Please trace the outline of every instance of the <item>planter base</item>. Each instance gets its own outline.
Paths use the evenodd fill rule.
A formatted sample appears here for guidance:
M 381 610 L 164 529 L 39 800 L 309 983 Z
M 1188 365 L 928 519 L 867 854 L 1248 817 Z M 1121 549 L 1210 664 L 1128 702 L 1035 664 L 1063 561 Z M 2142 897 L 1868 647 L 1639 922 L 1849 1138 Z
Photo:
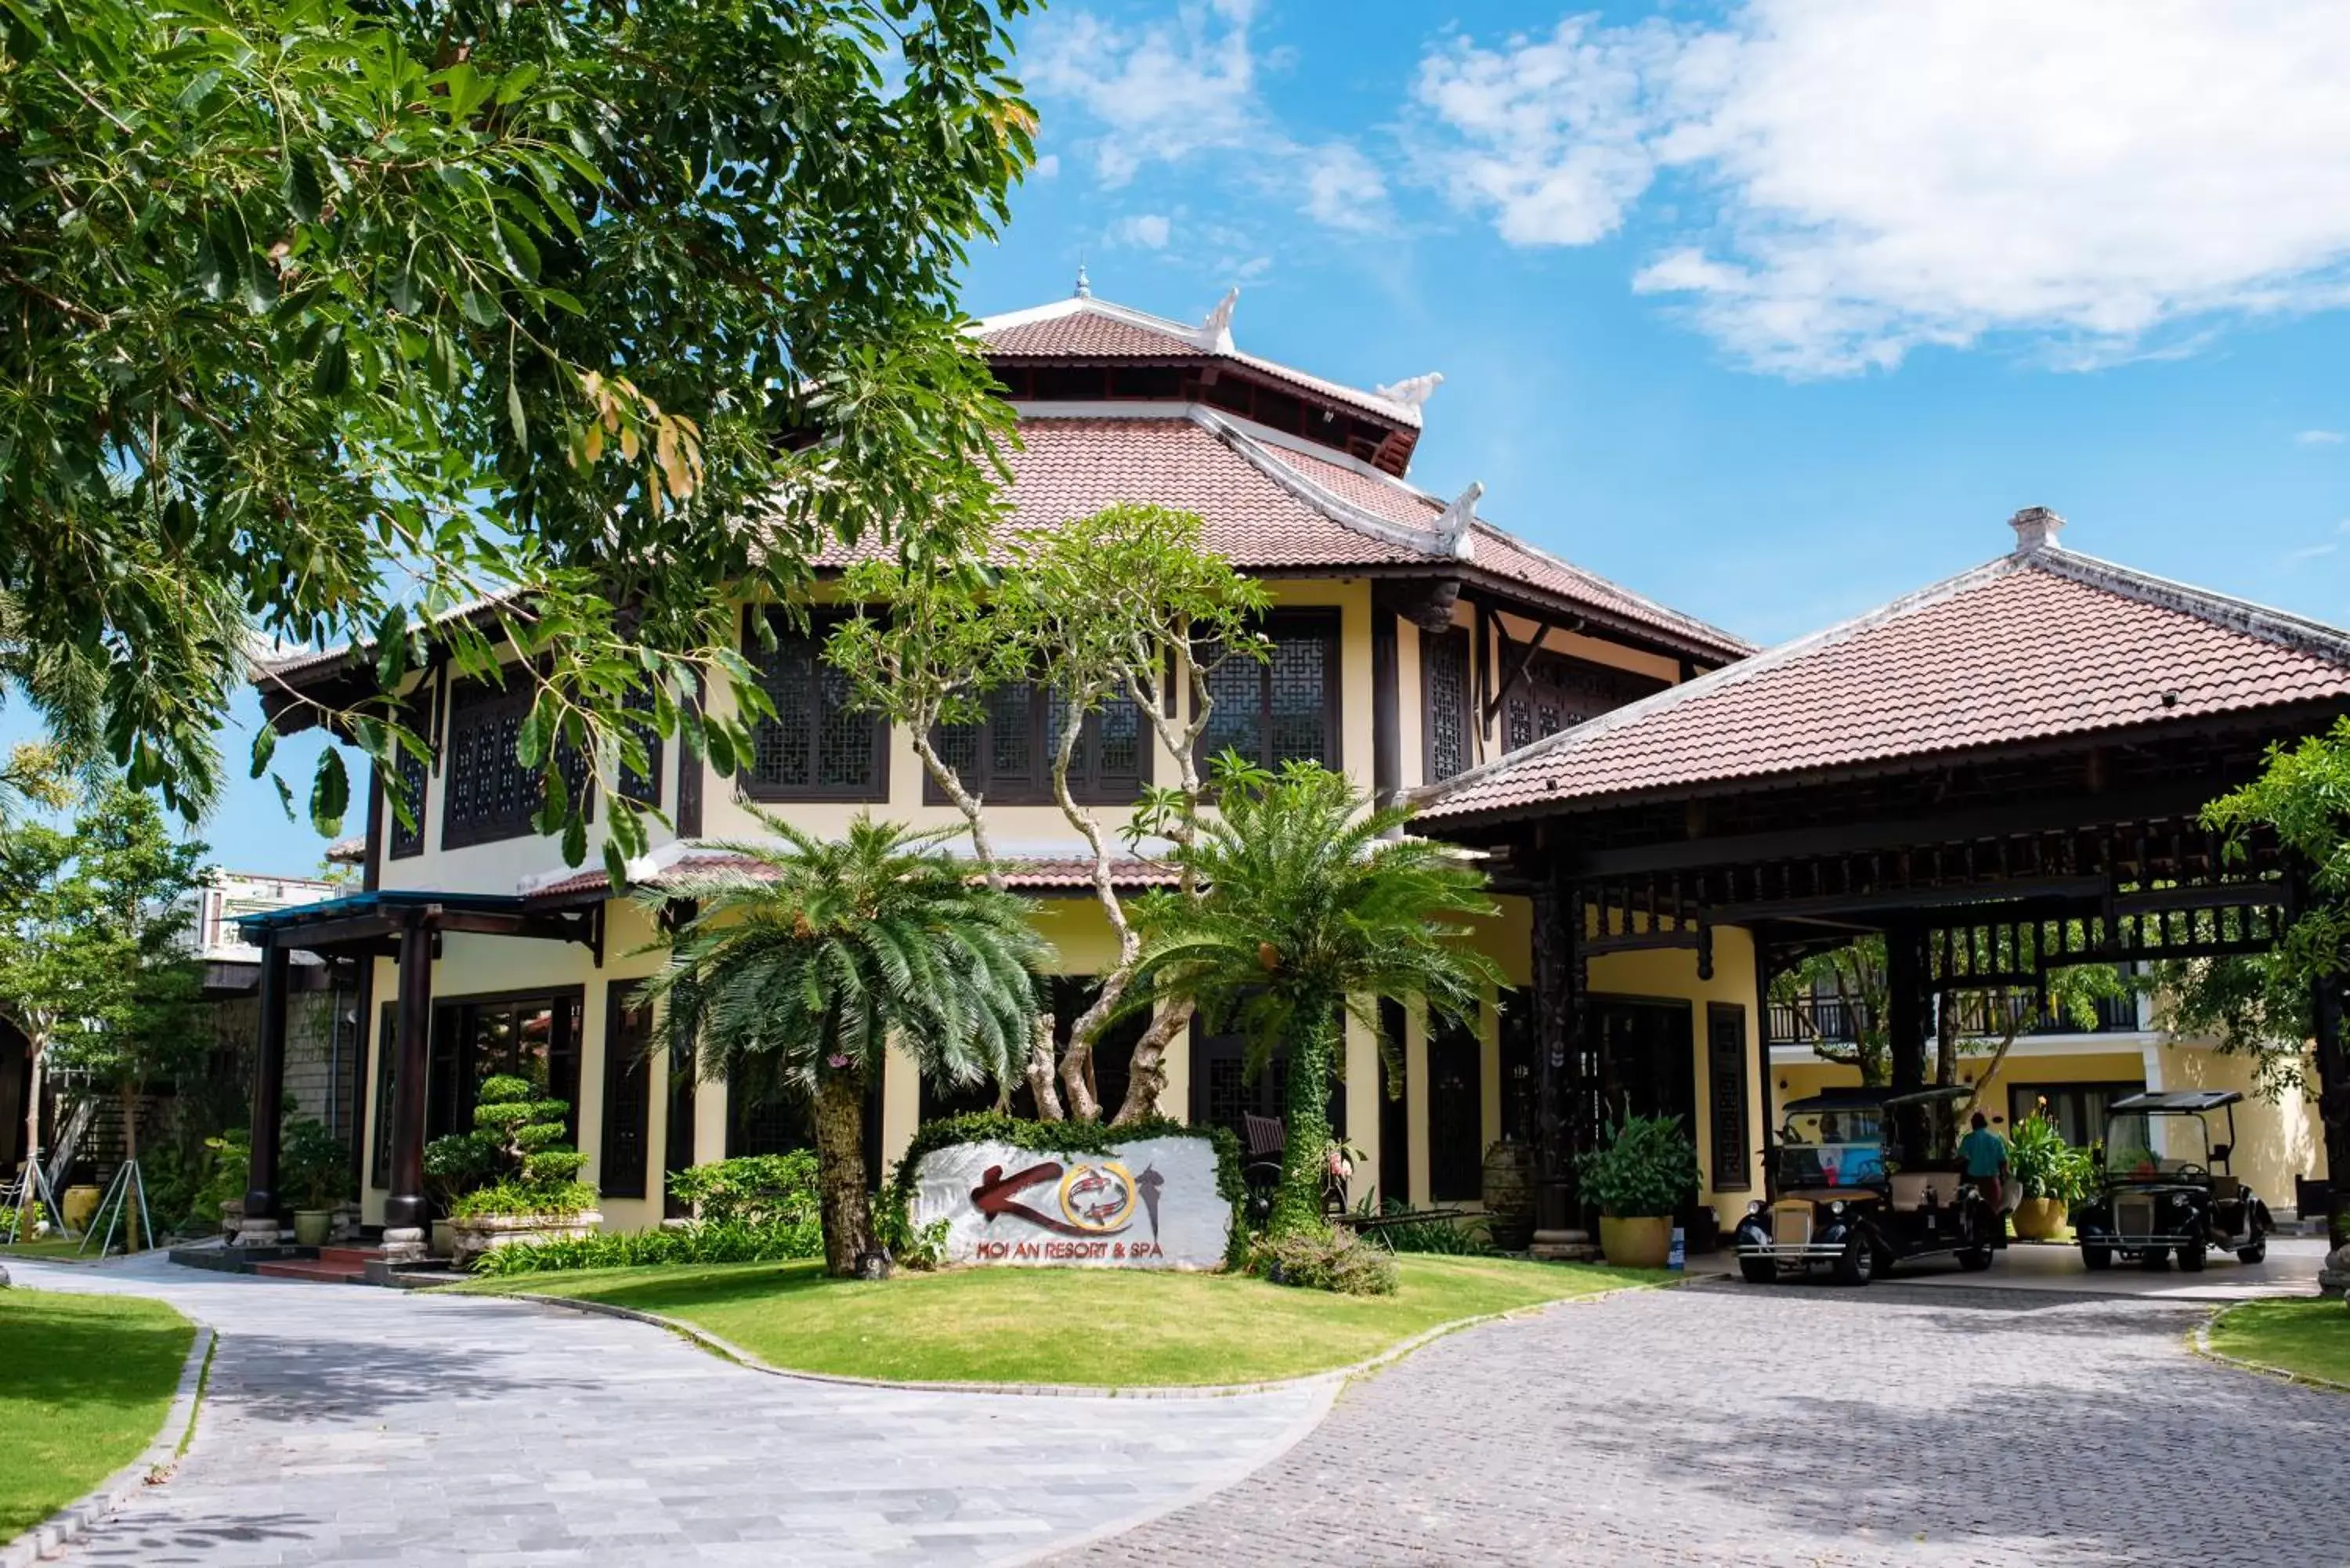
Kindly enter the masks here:
M 1614 1218 L 1603 1216 L 1600 1222 L 1600 1245 L 1606 1262 L 1612 1266 L 1662 1269 L 1670 1258 L 1673 1220 L 1669 1217 Z
M 469 1268 L 474 1260 L 484 1253 L 510 1246 L 583 1238 L 597 1233 L 601 1224 L 601 1214 L 591 1210 L 576 1215 L 546 1215 L 505 1216 L 452 1220 L 452 1264 L 461 1270 Z M 417 1233 L 421 1255 L 421 1233 Z M 385 1233 L 388 1245 L 393 1233 Z

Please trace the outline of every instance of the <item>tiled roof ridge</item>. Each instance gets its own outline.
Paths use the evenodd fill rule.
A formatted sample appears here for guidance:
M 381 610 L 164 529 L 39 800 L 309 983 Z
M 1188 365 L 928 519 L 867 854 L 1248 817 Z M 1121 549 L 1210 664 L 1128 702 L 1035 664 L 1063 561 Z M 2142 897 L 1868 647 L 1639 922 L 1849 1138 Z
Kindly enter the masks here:
M 1281 457 L 1222 414 L 1199 403 L 1183 405 L 1187 418 L 1214 436 L 1277 487 L 1349 529 L 1385 543 L 1418 551 L 1435 558 L 1466 559 L 1467 526 L 1451 530 L 1414 528 L 1380 516 L 1348 501 Z M 1412 493 L 1433 502 L 1415 486 Z M 1473 506 L 1473 494 L 1463 497 Z M 1482 486 L 1472 486 L 1472 491 L 1482 494 Z
M 2018 559 L 2087 587 L 2106 590 L 2158 607 L 2178 611 L 2292 650 L 2350 667 L 2350 633 L 2292 613 L 2052 545 Z
M 1508 529 L 1479 515 L 1471 520 L 1472 530 L 1493 535 L 1512 547 L 1542 559 L 1563 572 L 1605 585 L 1611 590 L 1699 636 L 1719 642 L 1726 648 L 1745 649 L 1750 658 L 1761 647 L 1736 634 L 1671 607 L 1575 564 Z
M 1414 431 L 1423 428 L 1423 416 L 1419 406 L 1326 378 L 1235 348 L 1229 326 L 1229 312 L 1220 306 L 1225 324 L 1219 327 L 1213 314 L 1208 323 L 1185 323 L 1087 294 L 973 319 L 965 329 L 979 337 L 1023 327 L 1083 315 L 1097 316 L 1136 329 L 1172 338 L 1182 347 L 1175 351 L 1229 360 L 1247 368 L 1352 403 Z M 1014 352 L 1009 358 L 1029 358 Z
M 2033 564 L 2031 557 L 2009 554 L 1972 567 L 1840 622 L 1791 640 L 1559 732 L 1520 749 L 1406 794 L 1412 805 L 1440 809 L 1446 798 L 1492 779 L 1572 751 L 1649 716 L 1745 682 L 1892 621 L 1898 620 Z

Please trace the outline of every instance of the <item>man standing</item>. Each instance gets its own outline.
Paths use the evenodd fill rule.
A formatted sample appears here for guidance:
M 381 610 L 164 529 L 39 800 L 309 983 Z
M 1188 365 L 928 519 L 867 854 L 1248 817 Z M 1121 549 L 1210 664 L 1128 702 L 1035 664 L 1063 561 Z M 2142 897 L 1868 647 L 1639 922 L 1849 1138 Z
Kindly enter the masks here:
M 1971 1129 L 1960 1142 L 1960 1148 L 1966 1179 L 1973 1183 L 1988 1208 L 1992 1222 L 1991 1245 L 2003 1248 L 2007 1242 L 2003 1202 L 2003 1182 L 2009 1169 L 2008 1148 L 2003 1139 L 1990 1130 L 1985 1114 L 1979 1110 L 1971 1117 Z

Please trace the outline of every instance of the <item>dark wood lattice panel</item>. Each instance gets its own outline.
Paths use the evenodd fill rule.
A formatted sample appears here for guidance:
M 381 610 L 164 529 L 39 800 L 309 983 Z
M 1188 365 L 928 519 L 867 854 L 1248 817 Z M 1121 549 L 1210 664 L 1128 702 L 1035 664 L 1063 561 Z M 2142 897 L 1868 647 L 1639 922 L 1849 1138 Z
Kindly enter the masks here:
M 522 764 L 516 751 L 520 730 L 532 701 L 531 691 L 478 688 L 454 693 L 446 742 L 447 782 L 443 810 L 442 848 L 447 849 L 531 835 L 533 820 L 546 799 L 546 788 L 540 770 Z M 591 775 L 585 757 L 573 747 L 557 750 L 557 763 L 570 800 L 580 800 Z
M 878 800 L 887 797 L 886 725 L 876 716 L 854 706 L 848 678 L 822 659 L 822 644 L 835 620 L 818 617 L 803 631 L 779 618 L 773 622 L 775 646 L 767 649 L 747 636 L 744 649 L 775 711 L 754 726 L 752 755 L 743 783 L 745 793 L 761 799 Z
M 1271 643 L 1268 660 L 1229 659 L 1211 670 L 1206 683 L 1213 706 L 1199 748 L 1202 767 L 1228 747 L 1260 766 L 1272 770 L 1289 761 L 1318 762 L 1334 768 L 1340 766 L 1339 729 L 1338 619 L 1334 611 L 1294 611 L 1268 617 L 1263 628 Z
M 1522 673 L 1511 681 L 1503 697 L 1505 749 L 1514 750 L 1663 690 L 1669 682 L 1563 654 L 1537 650 L 1525 659 Z
M 985 716 L 980 722 L 941 726 L 934 738 L 941 756 L 966 788 L 996 805 L 1052 804 L 1052 767 L 1067 707 L 1058 693 L 1025 682 L 996 689 L 984 698 Z M 1148 777 L 1143 716 L 1130 701 L 1118 699 L 1087 716 L 1070 762 L 1070 791 L 1080 803 L 1122 805 L 1133 802 Z M 933 781 L 925 780 L 925 795 L 930 804 L 945 805 L 946 797 Z
M 1426 781 L 1431 783 L 1453 776 L 1470 765 L 1470 681 L 1469 639 L 1465 631 L 1457 629 L 1423 637 L 1424 761 Z

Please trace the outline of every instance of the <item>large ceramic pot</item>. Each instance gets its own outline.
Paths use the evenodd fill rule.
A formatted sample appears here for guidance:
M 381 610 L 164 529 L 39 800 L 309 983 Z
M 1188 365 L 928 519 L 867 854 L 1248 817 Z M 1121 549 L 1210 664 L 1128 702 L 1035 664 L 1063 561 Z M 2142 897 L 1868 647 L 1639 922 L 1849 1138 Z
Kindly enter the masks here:
M 2068 1216 L 2068 1206 L 2061 1199 L 2044 1197 L 2022 1199 L 2012 1214 L 2013 1230 L 2017 1239 L 2036 1241 L 2052 1240 L 2064 1229 Z
M 1622 1218 L 1603 1215 L 1600 1223 L 1601 1250 L 1606 1262 L 1613 1266 L 1659 1269 L 1665 1267 L 1669 1259 L 1674 1221 L 1670 1216 Z
M 505 1247 L 584 1238 L 597 1233 L 602 1218 L 598 1211 L 589 1210 L 569 1215 L 543 1214 L 457 1219 L 452 1222 L 452 1258 L 457 1267 L 467 1268 L 482 1254 Z
M 1524 1251 L 1532 1240 L 1534 1215 L 1534 1160 L 1531 1146 L 1505 1137 L 1490 1146 L 1483 1161 L 1482 1195 L 1490 1241 L 1496 1249 L 1506 1251 Z
M 99 1204 L 101 1193 L 98 1187 L 89 1184 L 67 1187 L 59 1197 L 60 1219 L 67 1231 L 78 1234 L 88 1230 Z
M 307 1247 L 321 1247 L 327 1243 L 331 1234 L 334 1213 L 333 1210 L 296 1210 L 294 1215 L 293 1227 L 296 1244 Z

